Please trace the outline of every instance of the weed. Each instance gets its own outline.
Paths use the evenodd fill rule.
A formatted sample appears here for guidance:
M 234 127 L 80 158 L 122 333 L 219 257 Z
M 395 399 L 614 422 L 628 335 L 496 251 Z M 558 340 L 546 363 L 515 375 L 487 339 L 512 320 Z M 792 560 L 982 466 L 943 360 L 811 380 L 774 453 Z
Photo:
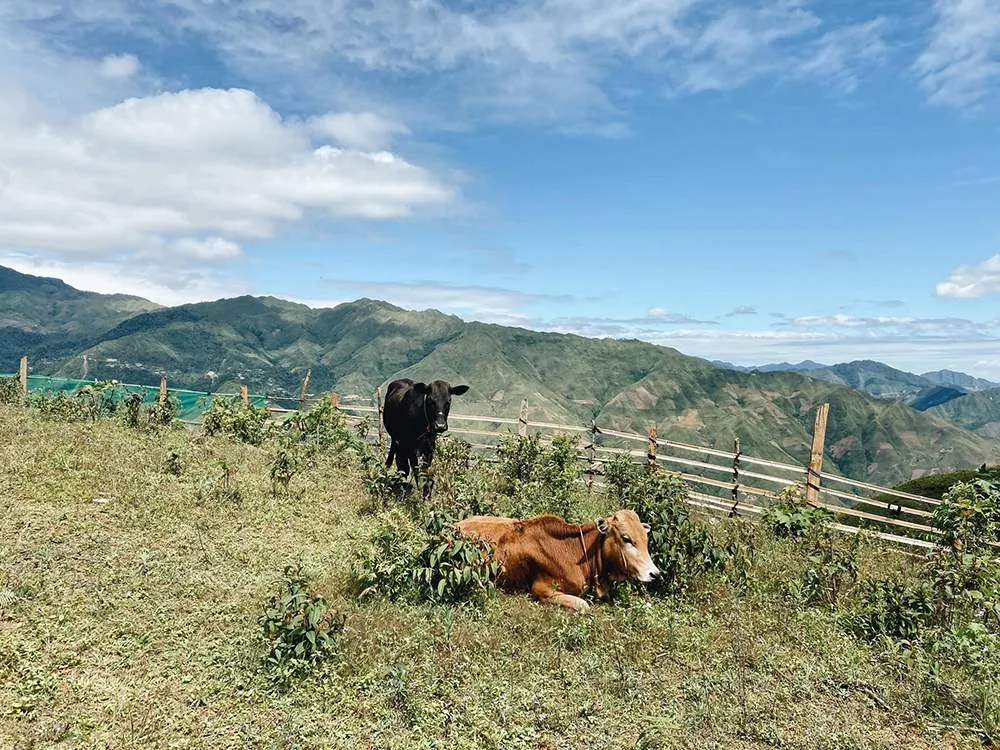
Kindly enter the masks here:
M 686 499 L 687 487 L 681 478 L 671 473 L 660 471 L 649 473 L 625 457 L 619 457 L 605 466 L 605 474 L 610 498 L 619 506 L 633 509 L 643 521 L 650 524 L 648 545 L 651 558 L 662 574 L 650 584 L 645 584 L 646 588 L 654 593 L 679 594 L 689 590 L 701 574 L 725 568 L 725 551 L 712 537 L 705 526 L 692 519 Z
M 206 435 L 222 435 L 250 445 L 261 445 L 270 433 L 267 422 L 270 413 L 266 408 L 258 407 L 251 403 L 243 403 L 239 396 L 225 397 L 215 396 L 207 410 L 203 413 L 203 428 Z
M 308 576 L 304 574 L 300 566 L 286 566 L 277 592 L 265 604 L 259 621 L 268 646 L 265 662 L 275 683 L 285 686 L 293 679 L 307 673 L 317 664 L 335 653 L 338 637 L 345 627 L 346 615 L 333 612 L 325 599 L 311 588 Z
M 19 380 L 15 377 L 0 377 L 0 404 L 10 405 L 19 403 L 22 397 L 22 393 Z
M 801 488 L 797 485 L 791 485 L 782 490 L 777 500 L 767 507 L 761 517 L 764 524 L 776 537 L 795 538 L 806 536 L 832 519 L 834 515 L 827 509 L 806 504 Z

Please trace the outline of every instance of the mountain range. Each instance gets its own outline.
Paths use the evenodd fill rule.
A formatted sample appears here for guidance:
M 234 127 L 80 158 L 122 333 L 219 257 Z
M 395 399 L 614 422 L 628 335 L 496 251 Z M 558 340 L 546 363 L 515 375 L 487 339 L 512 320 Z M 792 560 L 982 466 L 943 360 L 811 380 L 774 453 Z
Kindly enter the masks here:
M 154 385 L 164 373 L 173 386 L 218 392 L 232 391 L 245 382 L 254 393 L 297 394 L 306 371 L 311 371 L 311 391 L 335 390 L 345 399 L 369 399 L 394 377 L 439 378 L 470 384 L 470 393 L 456 399 L 456 412 L 514 417 L 523 397 L 530 400 L 532 420 L 588 425 L 593 419 L 614 429 L 644 431 L 652 422 L 663 437 L 730 450 L 737 435 L 744 453 L 805 464 L 817 405 L 832 404 L 827 433 L 827 466 L 846 475 L 885 484 L 932 472 L 997 462 L 1000 446 L 992 436 L 995 403 L 985 394 L 964 394 L 920 413 L 900 399 L 922 382 L 877 362 L 822 366 L 806 362 L 807 374 L 779 370 L 742 372 L 666 348 L 635 340 L 596 339 L 473 322 L 432 310 L 415 312 L 367 298 L 322 310 L 272 297 L 242 297 L 166 308 L 134 297 L 81 292 L 57 280 L 28 276 L 4 269 L 0 281 L 0 366 L 27 353 L 35 373 L 80 378 L 85 354 L 90 376 Z M 952 406 L 973 396 L 982 396 L 966 411 Z

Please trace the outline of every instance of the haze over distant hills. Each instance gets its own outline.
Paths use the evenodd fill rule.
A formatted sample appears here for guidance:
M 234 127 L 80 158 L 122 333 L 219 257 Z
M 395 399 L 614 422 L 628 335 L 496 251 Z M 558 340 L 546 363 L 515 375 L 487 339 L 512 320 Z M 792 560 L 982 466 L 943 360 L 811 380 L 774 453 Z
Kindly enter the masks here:
M 817 405 L 831 403 L 827 445 L 828 464 L 847 475 L 887 483 L 932 471 L 992 463 L 1000 457 L 1000 443 L 948 420 L 952 412 L 940 406 L 922 414 L 896 398 L 875 398 L 865 390 L 899 395 L 931 382 L 871 361 L 830 366 L 807 362 L 808 375 L 782 371 L 742 372 L 640 341 L 589 338 L 471 322 L 432 310 L 415 312 L 367 298 L 323 310 L 271 297 L 243 297 L 166 308 L 135 298 L 84 293 L 55 281 L 5 271 L 0 277 L 0 363 L 12 370 L 20 354 L 30 355 L 34 373 L 80 377 L 84 353 L 88 355 L 90 376 L 155 385 L 163 372 L 173 386 L 229 392 L 244 382 L 256 393 L 296 393 L 308 368 L 315 391 L 336 390 L 343 398 L 367 398 L 394 377 L 442 378 L 471 385 L 470 394 L 456 399 L 456 411 L 513 417 L 523 397 L 530 400 L 533 418 L 570 424 L 599 423 L 621 429 L 642 430 L 654 422 L 663 436 L 728 449 L 737 435 L 746 453 L 804 464 Z

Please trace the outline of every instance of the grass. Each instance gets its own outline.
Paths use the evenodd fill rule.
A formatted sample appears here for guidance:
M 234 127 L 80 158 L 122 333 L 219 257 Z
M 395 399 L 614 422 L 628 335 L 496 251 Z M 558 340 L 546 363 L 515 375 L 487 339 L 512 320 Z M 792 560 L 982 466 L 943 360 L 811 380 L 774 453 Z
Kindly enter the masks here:
M 943 727 L 974 722 L 965 712 L 930 697 L 924 673 L 846 634 L 833 610 L 800 606 L 790 587 L 806 564 L 794 541 L 774 539 L 739 519 L 708 521 L 719 540 L 750 536 L 755 553 L 750 592 L 742 594 L 722 575 L 708 576 L 684 599 L 631 595 L 578 618 L 515 596 L 491 596 L 482 607 L 412 606 L 379 601 L 359 603 L 350 595 L 351 560 L 375 525 L 358 473 L 339 456 L 320 454 L 311 468 L 293 477 L 288 493 L 275 493 L 269 472 L 274 450 L 173 430 L 144 435 L 111 421 L 65 425 L 17 407 L 0 407 L 0 747 L 524 748 L 601 747 L 646 748 L 912 748 L 981 747 L 979 733 Z M 287 689 L 275 688 L 261 664 L 266 650 L 257 618 L 287 565 L 299 563 L 313 575 L 316 589 L 347 618 L 336 656 Z M 861 576 L 911 571 L 910 559 L 866 541 L 858 555 Z M 962 696 L 973 689 L 959 680 Z

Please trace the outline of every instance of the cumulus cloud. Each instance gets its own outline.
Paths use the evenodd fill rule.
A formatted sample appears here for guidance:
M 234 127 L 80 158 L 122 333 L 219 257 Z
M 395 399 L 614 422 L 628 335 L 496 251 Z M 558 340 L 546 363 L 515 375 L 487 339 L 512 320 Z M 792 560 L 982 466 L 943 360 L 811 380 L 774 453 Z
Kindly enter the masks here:
M 936 294 L 941 297 L 968 298 L 977 298 L 988 295 L 1000 293 L 1000 253 L 974 266 L 959 266 L 947 279 L 936 286 Z
M 755 307 L 746 305 L 742 305 L 736 307 L 725 315 L 726 317 L 749 316 L 757 315 L 758 313 Z
M 1000 5 L 994 0 L 935 0 L 934 7 L 936 18 L 929 44 L 914 64 L 914 69 L 933 103 L 948 106 L 964 107 L 978 104 L 995 88 L 1000 79 Z
M 313 143 L 310 128 L 301 121 L 284 119 L 250 90 L 202 89 L 131 98 L 118 104 L 88 112 L 65 123 L 0 119 L 0 247 L 68 257 L 105 258 L 112 254 L 157 250 L 199 260 L 235 259 L 241 255 L 237 242 L 272 238 L 281 225 L 302 220 L 311 212 L 325 216 L 376 219 L 403 217 L 444 206 L 456 198 L 455 190 L 429 171 L 387 151 L 369 152 Z

